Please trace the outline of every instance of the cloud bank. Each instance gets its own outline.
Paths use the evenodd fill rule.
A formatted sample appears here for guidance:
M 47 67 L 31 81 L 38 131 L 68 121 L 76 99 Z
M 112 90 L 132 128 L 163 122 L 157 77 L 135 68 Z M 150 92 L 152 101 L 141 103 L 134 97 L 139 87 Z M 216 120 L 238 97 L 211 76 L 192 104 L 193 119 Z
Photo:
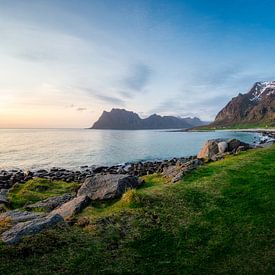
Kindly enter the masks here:
M 10 124 L 20 127 L 25 113 L 29 113 L 28 126 L 38 126 L 42 120 L 47 126 L 84 127 L 91 125 L 104 109 L 108 110 L 114 107 L 121 107 L 145 114 L 157 113 L 165 115 L 197 116 L 205 120 L 213 120 L 216 114 L 229 100 L 240 92 L 246 92 L 255 81 L 274 80 L 275 76 L 274 62 L 275 20 L 272 13 L 274 5 L 266 2 L 250 5 L 239 6 L 236 14 L 234 3 L 228 4 L 220 2 L 215 7 L 203 2 L 198 5 L 193 1 L 135 1 L 137 2 L 117 0 L 115 4 L 105 0 L 84 1 L 80 6 L 77 0 L 63 1 L 24 1 L 14 0 L 0 2 L 0 61 L 0 114 L 2 118 L 1 128 Z M 74 106 L 64 112 L 64 106 Z M 36 122 L 32 122 L 32 117 L 38 118 Z

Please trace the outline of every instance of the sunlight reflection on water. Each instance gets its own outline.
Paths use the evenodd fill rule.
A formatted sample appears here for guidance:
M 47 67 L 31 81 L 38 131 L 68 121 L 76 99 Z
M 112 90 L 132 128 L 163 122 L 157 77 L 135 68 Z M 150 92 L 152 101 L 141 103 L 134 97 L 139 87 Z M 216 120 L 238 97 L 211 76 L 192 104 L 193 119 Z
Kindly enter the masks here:
M 0 168 L 15 168 L 30 169 L 47 168 L 55 166 L 73 169 L 77 169 L 82 165 L 112 165 L 120 163 L 144 160 L 166 159 L 176 157 L 195 155 L 203 145 L 206 140 L 216 138 L 236 138 L 251 143 L 260 135 L 256 133 L 236 132 L 225 132 L 221 131 L 211 132 L 171 132 L 156 130 L 122 131 L 102 130 L 70 129 L 0 129 Z

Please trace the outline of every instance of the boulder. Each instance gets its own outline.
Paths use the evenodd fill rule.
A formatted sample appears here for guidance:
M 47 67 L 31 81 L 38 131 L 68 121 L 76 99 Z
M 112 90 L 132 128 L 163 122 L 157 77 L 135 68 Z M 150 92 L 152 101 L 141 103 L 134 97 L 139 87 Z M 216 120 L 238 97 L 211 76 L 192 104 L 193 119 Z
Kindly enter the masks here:
M 221 139 L 217 139 L 215 140 L 211 140 L 207 141 L 207 142 L 197 156 L 200 159 L 210 159 L 214 161 L 215 161 L 223 157 L 223 155 L 227 152 L 230 154 L 235 153 L 241 145 L 241 149 L 238 150 L 246 150 L 252 147 L 248 144 L 236 139 L 227 140 L 227 141 Z
M 13 210 L 14 211 L 9 211 L 4 213 L 0 215 L 0 221 L 2 220 L 9 219 L 11 222 L 16 223 L 29 221 L 38 218 L 42 216 L 42 215 L 38 213 L 29 212 L 25 211 Z
M 240 146 L 236 149 L 236 153 L 238 153 L 242 151 L 246 151 L 247 150 L 246 147 L 241 145 L 242 146 Z
M 61 216 L 65 219 L 68 219 L 73 216 L 73 215 L 78 213 L 89 204 L 90 200 L 91 199 L 87 196 L 85 195 L 81 195 L 77 197 L 76 197 L 60 206 L 61 207 L 57 208 L 50 213 L 53 214 L 57 214 Z
M 1 203 L 8 204 L 9 202 L 7 196 L 8 190 L 9 189 L 1 189 L 0 192 L 0 205 Z
M 179 163 L 175 165 L 171 165 L 167 167 L 164 167 L 162 173 L 166 179 L 167 179 L 171 182 L 174 183 L 182 179 L 185 174 L 195 169 L 200 165 L 202 164 L 202 161 L 198 159 L 196 159 L 183 163 Z
M 103 200 L 116 198 L 122 195 L 127 189 L 139 187 L 143 182 L 136 177 L 123 174 L 109 174 L 101 175 L 103 174 L 98 174 L 92 177 L 87 178 L 78 191 L 78 196 L 81 196 L 85 195 L 89 197 L 93 200 Z
M 210 140 L 206 142 L 206 143 L 199 153 L 198 152 L 197 158 L 200 159 L 212 159 L 215 155 L 219 153 L 219 149 L 217 140 Z
M 235 139 L 232 139 L 227 141 L 228 147 L 228 151 L 231 152 L 235 152 L 240 145 L 241 145 L 241 142 L 239 140 Z
M 67 202 L 71 200 L 74 196 L 72 194 L 68 194 L 68 193 L 61 196 L 53 197 L 51 197 L 42 201 L 29 205 L 28 204 L 25 208 L 28 210 L 39 208 L 43 209 L 45 211 L 49 212 Z
M 61 222 L 64 221 L 62 217 L 60 215 L 56 214 L 54 215 L 49 215 L 45 217 L 35 219 L 30 221 L 18 223 L 10 229 L 6 231 L 2 234 L 2 241 L 8 244 L 15 244 L 19 242 L 23 237 L 36 234 L 51 227 L 56 224 Z
M 163 168 L 163 172 L 162 173 L 166 179 L 173 183 L 178 181 L 181 180 L 184 175 L 184 172 L 180 166 L 176 165 L 173 165 Z
M 228 146 L 227 142 L 223 141 L 222 141 L 218 143 L 218 149 L 220 154 L 222 154 L 226 152 L 228 147 Z

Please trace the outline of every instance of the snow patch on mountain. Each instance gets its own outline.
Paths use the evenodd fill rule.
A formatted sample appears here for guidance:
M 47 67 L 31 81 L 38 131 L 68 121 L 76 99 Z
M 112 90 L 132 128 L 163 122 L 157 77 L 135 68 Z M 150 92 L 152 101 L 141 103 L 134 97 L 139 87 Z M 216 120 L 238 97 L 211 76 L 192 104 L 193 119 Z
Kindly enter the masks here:
M 250 98 L 250 101 L 259 101 L 265 96 L 270 96 L 271 94 L 275 94 L 275 81 L 266 81 L 262 82 L 257 82 L 255 85 L 254 89 L 252 89 L 252 98 Z

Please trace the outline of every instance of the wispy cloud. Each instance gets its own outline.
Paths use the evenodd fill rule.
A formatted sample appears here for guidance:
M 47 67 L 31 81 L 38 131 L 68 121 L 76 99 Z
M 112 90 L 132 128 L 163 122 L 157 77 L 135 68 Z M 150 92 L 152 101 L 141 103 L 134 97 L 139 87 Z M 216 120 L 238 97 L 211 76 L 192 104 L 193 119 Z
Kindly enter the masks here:
M 84 107 L 79 107 L 77 108 L 76 109 L 76 110 L 82 112 L 82 111 L 86 111 L 88 109 Z
M 103 102 L 110 104 L 114 106 L 114 105 L 119 106 L 125 106 L 125 101 L 119 98 L 111 96 L 97 94 L 93 96 Z
M 21 115 L 35 108 L 33 117 L 42 120 L 48 121 L 54 125 L 63 121 L 67 115 L 67 124 L 82 125 L 96 119 L 103 109 L 116 106 L 141 111 L 148 115 L 154 112 L 164 115 L 197 116 L 209 120 L 234 96 L 241 92 L 245 92 L 257 81 L 274 79 L 274 42 L 275 38 L 273 24 L 272 9 L 259 9 L 266 5 L 243 7 L 244 11 L 250 9 L 248 20 L 253 20 L 253 25 L 245 26 L 244 17 L 238 18 L 234 12 L 235 5 L 228 5 L 223 14 L 228 20 L 220 17 L 220 6 L 216 5 L 209 10 L 208 4 L 194 5 L 176 4 L 172 1 L 166 1 L 162 9 L 154 10 L 151 1 L 140 1 L 136 4 L 129 0 L 126 9 L 123 3 L 104 5 L 94 3 L 102 1 L 88 1 L 76 7 L 76 1 L 38 1 L 13 0 L 1 5 L 0 12 L 0 61 L 0 83 L 1 111 L 4 117 L 14 117 L 15 110 L 20 110 Z M 65 105 L 67 109 L 64 116 L 55 116 L 51 121 L 44 118 L 57 112 L 64 113 Z M 267 29 L 261 26 L 264 21 L 269 24 Z M 17 115 L 16 120 L 21 121 L 23 116 Z M 259 14 L 266 14 L 260 18 Z M 155 0 L 156 6 L 160 4 Z M 94 115 L 89 115 L 92 110 Z
M 151 70 L 149 66 L 145 64 L 140 63 L 135 65 L 130 69 L 130 73 L 129 76 L 126 77 L 124 81 L 126 85 L 126 87 L 130 88 L 131 90 L 138 91 L 142 90 L 147 84 L 150 78 L 151 74 Z
M 146 64 L 142 63 L 138 63 L 131 66 L 130 67 L 126 76 L 121 80 L 121 84 L 122 88 L 119 92 L 123 97 L 127 98 L 131 98 L 137 94 L 142 93 L 140 92 L 145 92 L 145 89 L 151 78 L 152 74 L 152 68 L 151 68 Z
M 98 90 L 88 86 L 80 85 L 82 86 L 77 87 L 76 89 L 83 91 L 91 97 L 99 100 L 105 103 L 118 106 L 125 106 L 125 101 L 119 97 L 117 96 L 111 96 L 107 94 L 109 92 L 107 91 L 103 92 L 99 92 Z

